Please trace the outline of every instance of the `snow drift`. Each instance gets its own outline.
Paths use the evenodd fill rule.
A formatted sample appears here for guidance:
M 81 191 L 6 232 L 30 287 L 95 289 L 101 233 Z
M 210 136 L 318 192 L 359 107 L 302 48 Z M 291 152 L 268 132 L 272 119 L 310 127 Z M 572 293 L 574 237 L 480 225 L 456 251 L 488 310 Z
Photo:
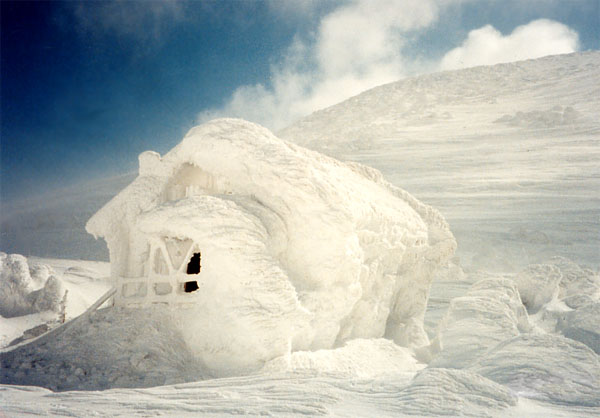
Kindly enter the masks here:
M 162 157 L 150 151 L 140 155 L 140 176 L 88 221 L 87 231 L 106 240 L 110 252 L 112 277 L 118 287 L 117 305 L 145 305 L 162 300 L 171 303 L 187 302 L 180 313 L 181 332 L 191 348 L 211 369 L 227 373 L 259 366 L 265 361 L 295 350 L 314 350 L 338 346 L 350 339 L 387 337 L 404 346 L 423 346 L 429 343 L 422 324 L 433 272 L 453 255 L 456 242 L 441 214 L 384 180 L 378 171 L 353 163 L 344 163 L 277 138 L 266 129 L 241 120 L 221 119 L 193 128 L 178 146 Z M 182 287 L 191 277 L 183 271 L 191 253 L 202 257 L 201 271 L 194 274 L 199 290 L 188 294 Z M 161 300 L 157 288 L 170 294 Z M 175 296 L 169 293 L 172 287 L 179 289 Z

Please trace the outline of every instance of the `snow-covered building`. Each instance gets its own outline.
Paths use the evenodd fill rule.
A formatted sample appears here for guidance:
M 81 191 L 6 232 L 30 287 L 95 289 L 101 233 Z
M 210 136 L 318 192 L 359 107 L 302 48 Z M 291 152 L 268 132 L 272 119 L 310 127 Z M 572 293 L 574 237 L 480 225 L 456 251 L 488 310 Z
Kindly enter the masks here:
M 424 345 L 428 341 L 423 329 L 423 318 L 433 271 L 454 254 L 456 242 L 441 214 L 385 181 L 379 172 L 355 163 L 344 163 L 282 140 L 258 125 L 235 119 L 219 119 L 191 129 L 181 143 L 162 157 L 153 151 L 140 154 L 139 176 L 88 221 L 87 231 L 106 240 L 110 254 L 112 278 L 117 289 L 114 306 L 147 306 L 159 303 L 198 310 L 193 327 L 202 329 L 203 340 L 195 342 L 209 349 L 211 331 L 222 346 L 223 327 L 231 329 L 241 347 L 248 344 L 243 335 L 252 335 L 261 342 L 251 343 L 262 361 L 288 350 L 327 348 L 353 338 L 387 336 L 402 345 Z

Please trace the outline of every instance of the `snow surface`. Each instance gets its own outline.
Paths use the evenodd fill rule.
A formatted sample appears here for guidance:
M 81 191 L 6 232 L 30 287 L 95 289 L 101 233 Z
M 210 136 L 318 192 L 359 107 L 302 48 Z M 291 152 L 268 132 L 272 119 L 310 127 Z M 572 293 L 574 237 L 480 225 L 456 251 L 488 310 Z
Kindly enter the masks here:
M 599 357 L 590 348 L 576 341 L 556 335 L 548 334 L 543 335 L 527 334 L 507 340 L 499 344 L 473 363 L 468 369 L 498 383 L 503 384 L 514 390 L 518 395 L 532 399 L 548 400 L 555 403 L 599 407 L 600 364 Z
M 285 415 L 375 416 L 444 415 L 527 417 L 600 417 L 600 374 L 598 362 L 598 269 L 600 265 L 599 202 L 599 100 L 600 52 L 591 52 L 417 77 L 375 89 L 311 116 L 278 134 L 299 141 L 315 139 L 311 145 L 341 158 L 367 163 L 424 201 L 442 209 L 459 241 L 458 257 L 435 275 L 425 316 L 425 329 L 433 343 L 427 350 L 409 350 L 382 339 L 354 339 L 333 350 L 287 352 L 253 375 L 213 379 L 200 364 L 188 363 L 182 337 L 153 316 L 131 318 L 140 328 L 111 323 L 108 310 L 100 310 L 90 320 L 102 329 L 121 333 L 121 342 L 104 338 L 91 342 L 95 351 L 110 344 L 102 373 L 80 374 L 91 364 L 102 365 L 102 359 L 88 359 L 85 332 L 77 337 L 83 344 L 68 344 L 69 339 L 50 342 L 65 350 L 46 357 L 43 351 L 20 347 L 0 376 L 0 411 L 9 416 L 45 415 L 106 416 L 159 415 L 176 416 Z M 106 387 L 127 386 L 138 388 L 55 392 L 36 386 L 16 386 L 19 370 L 19 382 L 81 388 L 103 381 Z M 542 280 L 542 297 L 527 293 L 531 272 L 559 270 L 561 280 Z M 85 269 L 85 262 L 47 260 L 28 260 L 29 265 L 39 262 L 49 265 L 61 276 L 72 264 Z M 1 228 L 28 232 L 19 236 L 34 237 L 34 229 L 25 228 L 23 218 L 15 217 Z M 35 248 L 46 248 L 51 231 L 41 224 Z M 62 203 L 72 207 L 96 199 L 88 190 L 81 202 Z M 60 255 L 68 257 L 74 249 L 64 246 Z M 55 369 L 40 366 L 38 360 L 48 361 Z M 27 223 L 36 218 L 36 211 L 31 209 Z M 88 290 L 85 277 L 76 285 Z M 2 353 L 1 361 L 9 360 L 11 353 Z M 163 336 L 169 336 L 173 342 L 163 344 Z M 70 364 L 84 365 L 80 372 Z M 58 379 L 63 374 L 71 383 Z

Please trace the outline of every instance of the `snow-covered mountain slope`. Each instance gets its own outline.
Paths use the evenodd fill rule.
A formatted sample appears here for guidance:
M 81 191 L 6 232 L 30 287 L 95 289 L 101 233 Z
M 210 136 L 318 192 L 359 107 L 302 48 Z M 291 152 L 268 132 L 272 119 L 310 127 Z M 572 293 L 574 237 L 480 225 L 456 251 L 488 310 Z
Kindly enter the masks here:
M 439 208 L 450 224 L 459 244 L 458 253 L 463 264 L 505 270 L 516 269 L 544 257 L 559 254 L 596 267 L 600 264 L 600 62 L 600 52 L 594 51 L 420 76 L 377 87 L 329 108 L 316 112 L 279 132 L 279 136 L 327 153 L 341 159 L 361 162 L 379 169 L 393 183 L 400 185 L 423 201 Z

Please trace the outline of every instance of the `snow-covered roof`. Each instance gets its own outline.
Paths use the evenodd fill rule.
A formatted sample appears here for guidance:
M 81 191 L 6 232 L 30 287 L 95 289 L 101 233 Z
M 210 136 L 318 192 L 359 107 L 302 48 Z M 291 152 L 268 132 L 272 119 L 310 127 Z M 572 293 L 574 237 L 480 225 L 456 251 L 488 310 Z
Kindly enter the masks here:
M 210 283 L 225 280 L 232 289 L 246 289 L 237 310 L 257 314 L 242 305 L 260 303 L 261 323 L 285 323 L 285 329 L 294 330 L 294 346 L 300 349 L 328 347 L 351 338 L 384 335 L 403 345 L 422 345 L 427 343 L 422 321 L 433 271 L 453 254 L 457 244 L 443 217 L 435 210 L 384 180 L 379 172 L 355 163 L 345 163 L 277 138 L 268 130 L 255 124 L 235 119 L 218 119 L 190 130 L 181 143 L 162 157 L 152 151 L 140 155 L 140 176 L 90 219 L 86 227 L 89 233 L 105 238 L 112 254 L 123 254 L 131 240 L 142 234 L 194 241 L 202 253 L 202 276 Z M 124 256 L 130 266 L 134 258 Z

